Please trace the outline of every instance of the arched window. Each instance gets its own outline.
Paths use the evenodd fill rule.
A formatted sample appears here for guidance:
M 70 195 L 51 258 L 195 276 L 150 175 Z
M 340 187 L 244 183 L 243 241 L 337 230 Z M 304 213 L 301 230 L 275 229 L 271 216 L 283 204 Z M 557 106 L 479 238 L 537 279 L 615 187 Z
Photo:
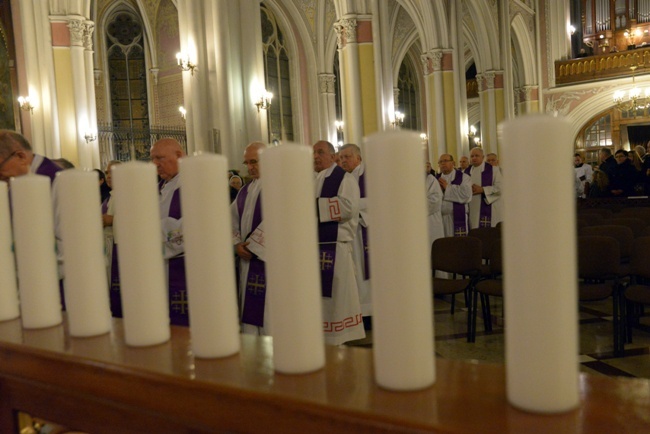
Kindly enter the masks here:
M 420 119 L 418 85 L 417 78 L 411 61 L 406 57 L 403 61 L 400 67 L 398 78 L 399 100 L 397 106 L 397 110 L 401 112 L 405 115 L 402 128 L 414 130 L 420 130 Z
M 265 85 L 267 90 L 273 93 L 273 98 L 270 110 L 267 110 L 269 135 L 269 141 L 284 139 L 292 141 L 294 137 L 293 124 L 293 118 L 291 98 L 290 63 L 283 35 L 272 12 L 262 4 L 261 7 L 262 36 L 265 74 Z
M 598 151 L 605 147 L 613 150 L 612 133 L 612 116 L 609 112 L 594 120 L 584 128 L 582 135 L 583 139 L 581 144 L 579 139 L 576 144 L 577 150 L 583 149 L 585 152 L 585 158 L 586 162 L 591 164 L 598 163 Z
M 139 17 L 129 11 L 123 11 L 115 13 L 106 28 L 106 32 L 108 67 L 108 74 L 110 82 L 110 100 L 112 115 L 112 127 L 117 131 L 129 131 L 120 138 L 118 133 L 116 141 L 125 143 L 116 143 L 116 159 L 148 159 L 148 148 L 132 145 L 141 141 L 142 137 L 135 137 L 146 133 L 149 128 L 149 124 L 145 57 L 143 27 Z

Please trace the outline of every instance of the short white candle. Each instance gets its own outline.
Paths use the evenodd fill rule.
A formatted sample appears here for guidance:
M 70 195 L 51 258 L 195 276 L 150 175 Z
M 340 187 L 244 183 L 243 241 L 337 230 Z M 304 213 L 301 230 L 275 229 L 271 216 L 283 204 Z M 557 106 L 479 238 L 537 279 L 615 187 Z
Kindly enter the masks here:
M 57 182 L 61 231 L 61 235 L 65 246 L 64 257 L 64 289 L 70 336 L 78 337 L 95 336 L 111 331 L 111 316 L 109 304 L 108 289 L 103 250 L 103 235 L 99 190 L 99 178 L 97 172 L 73 169 L 59 172 L 57 176 Z
M 430 250 L 428 235 L 424 166 L 421 138 L 417 133 L 393 131 L 373 134 L 365 140 L 365 150 L 367 199 L 372 223 L 368 230 L 370 250 L 369 254 L 373 308 L 373 346 L 376 383 L 381 387 L 393 390 L 415 390 L 428 387 L 435 382 L 434 342 Z M 408 210 L 408 222 L 405 222 L 404 210 Z
M 113 182 L 116 193 L 114 198 L 116 214 L 114 221 L 119 235 L 119 252 L 118 257 L 125 338 L 127 345 L 134 346 L 146 346 L 159 344 L 168 341 L 170 336 L 168 295 L 162 249 L 162 233 L 157 184 L 156 169 L 153 164 L 138 162 L 130 162 L 112 167 Z
M 307 146 L 289 143 L 262 151 L 260 157 L 260 164 L 262 188 L 262 213 L 265 231 L 267 259 L 266 264 L 267 292 L 266 296 L 273 340 L 273 358 L 275 371 L 291 374 L 305 373 L 321 369 L 325 365 L 320 276 L 318 262 L 319 251 L 318 247 L 312 149 Z
M 0 321 L 5 321 L 17 318 L 20 314 L 18 302 L 18 294 L 16 277 L 15 260 L 13 250 L 13 238 L 11 228 L 11 222 L 7 182 L 0 181 L 0 287 Z
M 43 328 L 57 325 L 62 322 L 61 305 L 55 245 L 54 224 L 50 178 L 44 176 L 31 174 L 11 179 L 11 195 L 16 259 L 19 285 L 20 305 L 23 327 L 28 328 Z
M 532 412 L 551 413 L 571 410 L 578 405 L 578 325 L 575 205 L 575 176 L 572 164 L 573 135 L 571 126 L 566 120 L 545 115 L 530 115 L 506 122 L 503 126 L 502 162 L 507 169 L 503 181 L 504 233 L 503 231 L 506 376 L 508 401 L 514 406 Z
M 228 163 L 224 156 L 206 154 L 182 159 L 180 163 L 181 201 L 183 220 L 183 235 L 185 246 L 187 288 L 189 301 L 189 314 L 192 350 L 196 356 L 205 358 L 231 356 L 239 351 L 240 343 L 235 270 L 233 254 L 229 188 L 226 182 Z

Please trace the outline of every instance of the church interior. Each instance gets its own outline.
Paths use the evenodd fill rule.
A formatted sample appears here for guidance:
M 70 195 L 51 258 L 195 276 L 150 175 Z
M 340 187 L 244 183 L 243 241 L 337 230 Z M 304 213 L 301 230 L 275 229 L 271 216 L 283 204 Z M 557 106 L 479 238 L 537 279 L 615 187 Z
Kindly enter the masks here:
M 289 141 L 310 146 L 323 139 L 338 147 L 353 142 L 365 153 L 364 138 L 379 132 L 401 130 L 419 133 L 425 157 L 412 168 L 421 173 L 425 160 L 436 165 L 441 155 L 469 156 L 472 149 L 502 155 L 504 122 L 537 113 L 563 118 L 570 122 L 572 137 L 561 155 L 547 153 L 544 160 L 507 162 L 502 172 L 516 174 L 512 165 L 547 167 L 551 177 L 556 165 L 571 164 L 577 152 L 586 164 L 597 167 L 602 149 L 631 151 L 650 144 L 650 2 L 645 0 L 55 0 L 0 0 L 0 129 L 15 130 L 27 138 L 38 155 L 70 161 L 76 168 L 105 170 L 109 161 L 149 161 L 151 147 L 159 138 L 175 138 L 187 154 L 214 153 L 227 157 L 229 169 L 247 178 L 242 158 L 246 145 L 257 140 L 275 147 Z M 437 382 L 434 389 L 394 395 L 374 385 L 372 378 L 373 329 L 367 329 L 366 338 L 327 349 L 327 368 L 319 373 L 294 377 L 274 374 L 270 340 L 243 335 L 241 357 L 212 361 L 190 357 L 188 329 L 173 329 L 170 343 L 141 350 L 124 345 L 119 322 L 109 336 L 73 339 L 62 326 L 46 330 L 21 330 L 19 321 L 0 321 L 0 432 L 381 432 L 643 432 L 650 429 L 650 316 L 639 316 L 622 348 L 616 348 L 616 297 L 579 302 L 579 361 L 581 409 L 551 417 L 516 410 L 505 402 L 506 322 L 503 297 L 490 296 L 490 326 L 480 310 L 473 340 L 467 330 L 472 312 L 462 294 L 433 298 Z M 577 228 L 600 209 L 617 215 L 627 208 L 650 208 L 647 195 L 634 198 L 577 198 Z M 646 224 L 650 226 L 650 213 L 639 212 Z M 573 215 L 574 210 L 559 209 L 554 212 Z

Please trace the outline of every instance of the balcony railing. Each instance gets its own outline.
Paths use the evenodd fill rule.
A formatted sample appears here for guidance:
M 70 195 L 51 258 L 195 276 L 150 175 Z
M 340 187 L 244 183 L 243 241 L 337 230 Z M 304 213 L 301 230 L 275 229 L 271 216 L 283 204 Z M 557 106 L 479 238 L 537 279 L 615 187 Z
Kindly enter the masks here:
M 612 78 L 630 76 L 632 75 L 631 66 L 637 66 L 636 74 L 639 75 L 650 72 L 650 47 L 625 51 L 555 62 L 555 68 L 556 84 L 561 85 L 589 82 Z
M 187 150 L 187 141 L 185 127 L 173 127 L 167 126 L 144 128 L 115 127 L 110 124 L 98 124 L 98 135 L 102 167 L 105 167 L 108 161 L 113 160 L 128 161 L 143 160 L 148 161 L 150 148 L 158 140 L 164 138 L 172 138 L 177 140 L 186 152 Z

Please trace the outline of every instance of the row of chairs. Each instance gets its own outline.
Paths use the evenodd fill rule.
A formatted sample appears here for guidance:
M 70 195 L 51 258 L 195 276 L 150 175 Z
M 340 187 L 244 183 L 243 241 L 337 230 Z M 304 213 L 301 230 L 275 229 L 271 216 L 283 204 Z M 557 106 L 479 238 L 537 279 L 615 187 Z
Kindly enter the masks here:
M 650 236 L 634 238 L 630 228 L 614 225 L 581 229 L 578 242 L 579 301 L 584 302 L 613 298 L 613 333 L 614 353 L 620 353 L 624 348 L 624 344 L 631 342 L 631 331 L 643 313 L 643 305 L 650 305 Z M 454 307 L 455 294 L 463 292 L 468 310 L 467 342 L 475 342 L 478 303 L 480 299 L 485 332 L 493 331 L 489 300 L 490 296 L 503 297 L 501 239 L 500 228 L 482 228 L 470 231 L 469 237 L 444 238 L 435 241 L 432 247 L 433 295 L 452 295 L 452 314 Z M 441 277 L 440 272 L 449 273 L 448 278 Z

